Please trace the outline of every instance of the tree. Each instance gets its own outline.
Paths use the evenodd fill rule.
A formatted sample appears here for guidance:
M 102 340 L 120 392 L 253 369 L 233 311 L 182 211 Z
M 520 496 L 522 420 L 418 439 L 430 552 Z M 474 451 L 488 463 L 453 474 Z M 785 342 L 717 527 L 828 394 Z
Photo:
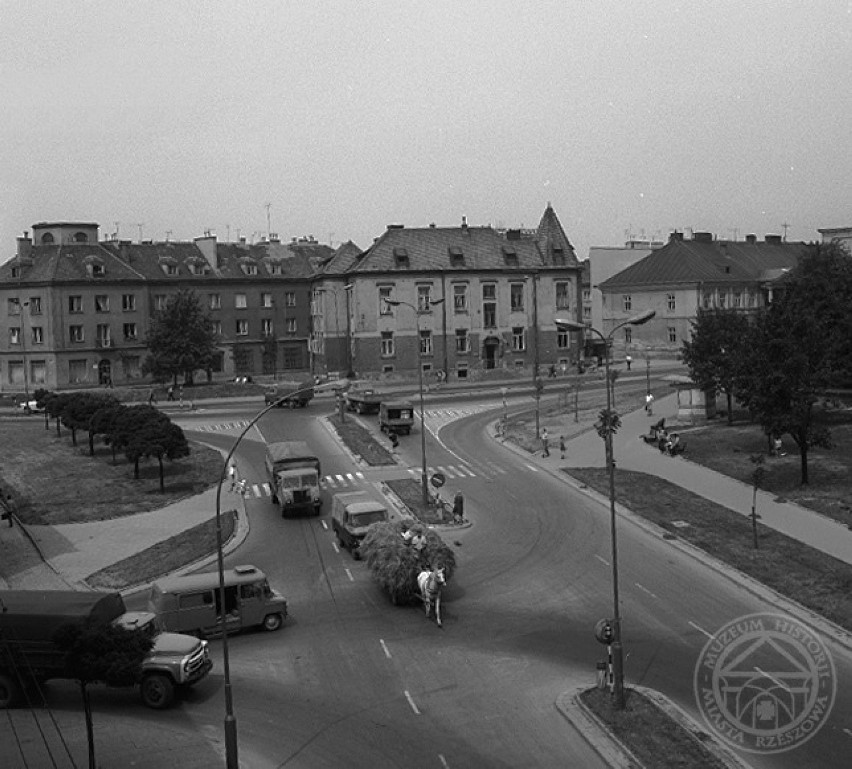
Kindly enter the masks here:
M 111 447 L 113 463 L 115 463 L 116 455 L 116 447 L 113 439 L 121 416 L 126 407 L 119 403 L 115 402 L 104 405 L 92 414 L 89 425 L 90 431 L 92 435 L 99 435 L 103 436 L 104 442 Z
M 163 458 L 167 458 L 172 460 L 189 455 L 190 451 L 188 443 L 181 428 L 173 423 L 158 410 L 147 406 L 134 406 L 126 409 L 119 417 L 116 427 L 116 441 L 129 461 L 134 462 L 134 479 L 139 479 L 139 463 L 142 458 L 156 457 L 159 465 L 160 490 L 165 491 Z
M 169 423 L 169 418 L 153 406 L 144 405 L 127 406 L 119 413 L 115 423 L 113 433 L 109 436 L 116 451 L 124 451 L 129 461 L 134 462 L 134 478 L 138 480 L 139 476 L 139 461 L 145 453 L 138 453 L 135 448 L 128 452 L 128 448 L 136 441 L 136 436 L 150 424 Z
M 86 430 L 89 434 L 89 441 L 90 455 L 94 455 L 94 435 L 90 427 L 90 421 L 93 414 L 105 405 L 110 405 L 118 402 L 113 396 L 106 394 L 100 394 L 85 392 L 69 394 L 62 416 L 62 423 L 72 431 L 72 445 L 77 446 L 76 435 L 77 430 Z
M 800 449 L 801 484 L 808 484 L 808 450 L 815 446 L 831 447 L 830 432 L 815 419 L 815 405 L 827 390 L 852 370 L 852 349 L 849 337 L 852 331 L 852 262 L 846 252 L 833 244 L 820 244 L 811 248 L 784 282 L 774 302 L 760 315 L 747 341 L 749 348 L 749 367 L 741 372 L 737 384 L 737 398 L 746 405 L 753 416 L 763 427 L 769 438 L 789 434 Z
M 698 310 L 697 318 L 692 322 L 691 340 L 684 340 L 681 353 L 692 379 L 704 389 L 713 391 L 714 395 L 724 392 L 727 402 L 727 418 L 730 425 L 733 420 L 733 396 L 739 370 L 748 357 L 744 343 L 748 335 L 749 321 L 746 315 L 735 309 Z
M 176 385 L 178 376 L 183 376 L 185 385 L 192 385 L 194 370 L 210 368 L 214 358 L 217 340 L 210 317 L 204 310 L 198 297 L 191 290 L 181 290 L 168 300 L 164 308 L 156 312 L 151 321 L 147 339 L 149 354 L 142 364 L 142 373 L 152 375 L 156 379 L 171 379 Z
M 58 629 L 54 637 L 54 642 L 65 654 L 65 665 L 67 676 L 79 682 L 84 708 L 89 750 L 89 767 L 95 767 L 93 723 L 88 688 L 89 683 L 102 682 L 112 686 L 124 686 L 134 684 L 141 676 L 142 662 L 153 647 L 154 641 L 144 630 L 127 628 L 103 622 L 90 622 L 84 625 L 68 624 Z

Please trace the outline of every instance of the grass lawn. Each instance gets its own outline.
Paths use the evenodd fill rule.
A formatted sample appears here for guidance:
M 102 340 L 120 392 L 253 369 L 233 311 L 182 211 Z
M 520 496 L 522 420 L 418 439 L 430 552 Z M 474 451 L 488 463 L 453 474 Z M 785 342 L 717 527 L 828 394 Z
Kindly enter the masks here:
M 3 421 L 3 431 L 15 439 L 4 449 L 0 475 L 0 484 L 5 489 L 12 489 L 18 506 L 18 515 L 25 524 L 56 524 L 105 520 L 160 508 L 185 497 L 200 493 L 217 482 L 222 468 L 222 457 L 217 451 L 191 442 L 191 455 L 174 462 L 164 461 L 165 493 L 159 490 L 159 471 L 156 459 L 140 461 L 140 480 L 134 480 L 133 466 L 119 453 L 114 463 L 110 448 L 96 441 L 94 457 L 89 456 L 88 435 L 78 433 L 78 447 L 73 447 L 70 432 L 63 427 L 61 437 L 57 437 L 54 424 L 46 431 L 41 416 Z
M 626 705 L 624 710 L 613 709 L 610 691 L 594 688 L 584 691 L 580 696 L 581 701 L 610 728 L 613 734 L 630 750 L 645 769 L 724 769 L 725 764 L 718 759 L 688 731 L 661 711 L 655 703 L 638 691 L 625 689 Z
M 342 442 L 355 454 L 359 456 L 368 464 L 372 466 L 396 464 L 396 460 L 392 453 L 387 449 L 367 430 L 352 417 L 348 415 L 342 423 L 339 414 L 335 413 L 329 416 L 329 420 L 335 429 Z

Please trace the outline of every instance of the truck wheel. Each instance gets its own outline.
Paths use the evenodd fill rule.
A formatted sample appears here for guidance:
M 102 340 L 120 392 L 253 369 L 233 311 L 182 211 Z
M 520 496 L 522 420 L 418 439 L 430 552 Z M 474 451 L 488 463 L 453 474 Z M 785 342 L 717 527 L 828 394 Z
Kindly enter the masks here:
M 168 708 L 174 700 L 175 694 L 175 687 L 171 679 L 167 675 L 156 673 L 145 676 L 140 686 L 140 691 L 143 703 L 150 708 L 160 710 Z
M 263 623 L 263 628 L 268 631 L 277 631 L 282 627 L 283 619 L 280 614 L 270 614 L 265 616 Z
M 0 674 L 0 709 L 7 709 L 15 706 L 20 696 L 20 688 L 14 678 L 6 674 Z

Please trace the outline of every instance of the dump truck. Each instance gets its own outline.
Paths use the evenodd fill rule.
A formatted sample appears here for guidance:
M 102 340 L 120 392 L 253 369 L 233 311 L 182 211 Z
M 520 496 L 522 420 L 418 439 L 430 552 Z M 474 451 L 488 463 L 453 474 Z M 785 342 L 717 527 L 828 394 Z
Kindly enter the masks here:
M 384 401 L 380 404 L 379 417 L 379 423 L 380 429 L 384 432 L 398 434 L 410 434 L 414 420 L 414 408 L 412 402 L 405 400 L 398 400 L 396 401 Z
M 62 590 L 5 590 L 0 592 L 0 708 L 15 707 L 29 688 L 49 680 L 69 678 L 65 662 L 66 654 L 55 642 L 57 632 L 70 626 L 87 627 L 92 624 L 114 624 L 149 635 L 155 644 L 143 662 L 137 679 L 143 704 L 160 710 L 172 704 L 178 687 L 186 687 L 201 681 L 212 668 L 207 642 L 188 635 L 160 632 L 160 625 L 155 614 L 148 612 L 127 612 L 121 593 Z
M 355 560 L 360 560 L 359 546 L 367 532 L 370 525 L 381 522 L 387 522 L 389 518 L 387 507 L 374 499 L 364 491 L 336 493 L 332 499 L 332 527 L 341 547 L 349 550 Z
M 280 506 L 282 516 L 304 514 L 319 514 L 321 508 L 320 487 L 321 469 L 320 460 L 305 442 L 301 441 L 271 443 L 267 445 L 265 464 L 271 490 L 272 503 Z
M 366 388 L 358 388 L 348 390 L 345 395 L 346 408 L 351 411 L 361 414 L 371 414 L 378 413 L 383 395 L 374 389 Z
M 290 408 L 303 407 L 307 406 L 314 396 L 314 379 L 309 378 L 302 380 L 280 381 L 270 386 L 265 392 L 264 398 L 267 405 L 274 403 L 279 407 L 289 406 Z

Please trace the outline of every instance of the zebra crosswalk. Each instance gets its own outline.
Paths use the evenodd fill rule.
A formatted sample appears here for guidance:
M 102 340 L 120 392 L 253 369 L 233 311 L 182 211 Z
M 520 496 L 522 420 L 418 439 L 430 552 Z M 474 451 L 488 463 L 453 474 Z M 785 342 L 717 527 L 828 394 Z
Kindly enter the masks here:
M 193 421 L 178 422 L 182 428 L 187 430 L 203 432 L 219 432 L 238 433 L 245 429 L 249 424 L 249 420 L 241 420 L 236 421 L 217 423 L 210 423 L 206 424 Z

